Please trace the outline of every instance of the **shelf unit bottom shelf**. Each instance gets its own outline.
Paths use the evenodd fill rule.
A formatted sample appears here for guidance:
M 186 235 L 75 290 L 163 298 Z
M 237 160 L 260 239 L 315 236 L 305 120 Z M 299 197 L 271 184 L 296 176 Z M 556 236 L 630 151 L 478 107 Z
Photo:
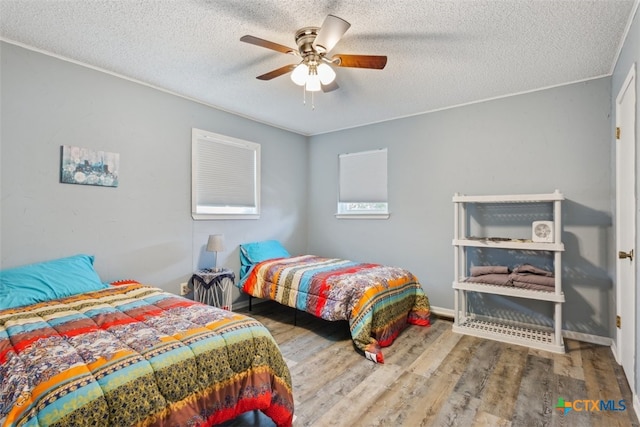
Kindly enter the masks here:
M 454 332 L 495 340 L 508 343 L 530 347 L 549 351 L 557 353 L 565 353 L 564 345 L 562 341 L 560 345 L 555 343 L 554 334 L 552 330 L 521 325 L 506 323 L 494 320 L 480 319 L 468 317 L 458 325 L 454 324 L 452 328 Z

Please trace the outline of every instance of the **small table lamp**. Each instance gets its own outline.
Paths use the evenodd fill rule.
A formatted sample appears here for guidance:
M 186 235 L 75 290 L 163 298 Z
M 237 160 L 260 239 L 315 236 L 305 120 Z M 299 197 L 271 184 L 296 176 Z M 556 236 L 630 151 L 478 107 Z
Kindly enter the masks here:
M 208 243 L 206 249 L 209 252 L 214 252 L 214 260 L 213 271 L 218 271 L 222 270 L 217 267 L 217 253 L 224 250 L 224 235 L 220 234 L 213 234 L 215 235 L 210 235 L 208 239 Z

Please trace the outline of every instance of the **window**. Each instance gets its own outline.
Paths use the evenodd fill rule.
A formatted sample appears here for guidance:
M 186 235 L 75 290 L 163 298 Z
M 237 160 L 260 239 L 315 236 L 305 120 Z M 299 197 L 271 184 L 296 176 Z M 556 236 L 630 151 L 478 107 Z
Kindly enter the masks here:
M 259 218 L 260 210 L 260 145 L 258 144 L 197 129 L 192 129 L 192 217 L 197 220 L 206 219 L 254 219 Z
M 378 150 L 343 154 L 339 155 L 339 181 L 337 218 L 380 218 L 384 219 L 389 218 L 387 198 L 387 148 Z

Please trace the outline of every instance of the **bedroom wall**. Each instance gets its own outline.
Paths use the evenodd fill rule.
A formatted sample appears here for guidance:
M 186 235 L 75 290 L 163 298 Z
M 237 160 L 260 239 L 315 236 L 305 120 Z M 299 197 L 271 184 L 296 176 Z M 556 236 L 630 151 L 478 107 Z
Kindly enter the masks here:
M 96 254 L 96 266 L 104 281 L 130 277 L 175 291 L 178 283 L 187 279 L 194 268 L 209 266 L 214 256 L 204 251 L 208 233 L 224 233 L 228 249 L 219 255 L 219 263 L 238 270 L 238 243 L 278 237 L 292 253 L 306 252 L 403 266 L 417 274 L 435 307 L 453 308 L 452 193 L 485 194 L 545 192 L 559 188 L 567 198 L 564 209 L 565 275 L 565 329 L 611 337 L 614 308 L 612 279 L 614 267 L 607 253 L 612 240 L 611 133 L 611 79 L 605 78 L 322 135 L 307 138 L 232 115 L 164 92 L 11 45 L 1 43 L 2 70 L 0 83 L 2 90 L 0 267 L 4 268 L 82 252 Z M 195 127 L 263 143 L 262 218 L 258 221 L 192 221 L 190 214 L 190 130 Z M 338 153 L 389 147 L 389 197 L 391 216 L 389 220 L 335 220 Z M 59 184 L 59 149 L 64 143 L 121 153 L 121 183 L 118 189 Z
M 640 137 L 640 106 L 637 100 L 640 93 L 640 85 L 638 82 L 640 75 L 639 62 L 640 64 L 640 17 L 637 8 L 636 13 L 624 43 L 618 60 L 612 76 L 612 100 L 611 107 L 612 115 L 615 121 L 615 105 L 616 99 L 622 87 L 633 64 L 635 64 L 636 70 L 636 114 L 635 123 L 636 127 L 635 131 L 636 139 L 636 165 L 640 164 L 640 150 L 637 144 Z M 637 397 L 640 392 L 640 374 L 638 366 L 637 358 L 640 353 L 640 316 L 636 315 L 636 337 L 635 341 L 636 347 L 636 364 L 635 368 L 636 374 L 635 382 L 636 412 L 640 409 L 637 405 Z M 612 182 L 615 187 L 615 144 L 611 144 L 611 148 Z M 636 228 L 636 242 L 635 249 L 637 253 L 640 246 L 640 239 L 638 238 L 640 230 L 640 216 L 638 214 Z M 638 165 L 636 168 L 636 196 L 640 187 L 640 174 L 637 173 Z M 640 307 L 640 292 L 636 285 L 636 307 Z M 636 278 L 640 280 L 640 270 L 636 263 Z M 612 246 L 611 254 L 615 254 L 616 247 Z M 615 188 L 612 190 L 615 197 Z
M 178 293 L 178 283 L 188 280 L 193 269 L 212 266 L 214 254 L 204 251 L 208 234 L 225 234 L 226 250 L 218 255 L 218 264 L 239 270 L 238 243 L 273 238 L 281 239 L 291 250 L 302 252 L 306 247 L 306 177 L 307 145 L 305 137 L 246 119 L 153 88 L 2 42 L 0 50 L 2 64 L 1 81 L 1 219 L 0 268 L 6 268 L 81 253 L 95 254 L 96 268 L 104 282 L 128 277 Z M 262 145 L 262 214 L 260 220 L 193 221 L 191 217 L 191 127 L 257 142 Z M 60 145 L 70 145 L 120 153 L 120 185 L 116 188 L 59 184 Z
M 567 302 L 564 306 L 564 329 L 601 336 L 612 336 L 611 325 L 615 307 L 611 280 L 615 265 L 610 263 L 608 249 L 612 234 L 611 146 L 610 77 L 593 80 L 322 135 L 310 137 L 310 162 L 309 247 L 311 253 L 377 262 L 405 267 L 418 276 L 434 307 L 453 309 L 453 205 L 451 200 L 454 193 L 473 194 L 508 194 L 553 192 L 556 188 L 563 192 L 567 200 L 563 205 L 563 239 L 566 249 L 563 259 L 564 287 Z M 391 217 L 387 220 L 336 220 L 337 156 L 341 153 L 354 152 L 388 147 L 388 198 Z M 535 314 L 525 300 L 491 297 L 491 303 L 504 312 Z M 539 322 L 550 321 L 552 310 L 548 303 L 548 311 Z

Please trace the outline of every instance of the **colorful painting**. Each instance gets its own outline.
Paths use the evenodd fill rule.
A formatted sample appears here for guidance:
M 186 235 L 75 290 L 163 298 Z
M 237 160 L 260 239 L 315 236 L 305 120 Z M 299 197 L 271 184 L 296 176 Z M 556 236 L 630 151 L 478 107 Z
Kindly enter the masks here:
M 96 151 L 91 149 L 65 145 L 61 147 L 61 176 L 60 181 L 64 183 L 116 187 L 118 186 L 119 159 L 119 153 L 114 153 L 102 151 Z

